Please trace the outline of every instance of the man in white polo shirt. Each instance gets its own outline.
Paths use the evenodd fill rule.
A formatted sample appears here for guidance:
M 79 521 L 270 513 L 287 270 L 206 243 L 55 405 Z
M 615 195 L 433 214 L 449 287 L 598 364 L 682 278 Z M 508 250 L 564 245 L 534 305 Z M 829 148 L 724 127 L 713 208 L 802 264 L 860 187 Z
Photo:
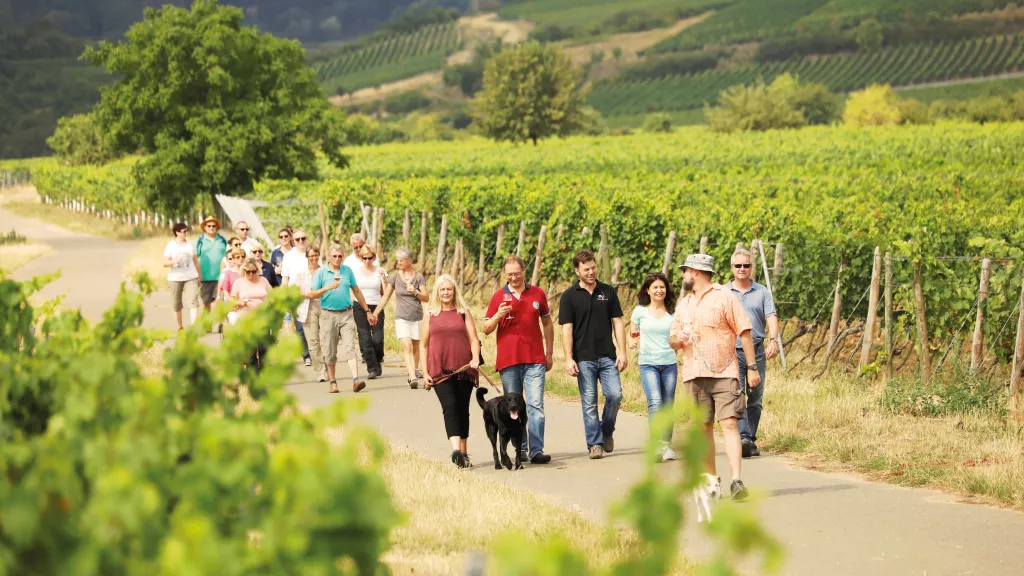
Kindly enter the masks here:
M 295 285 L 298 278 L 304 271 L 308 271 L 308 264 L 305 256 L 308 243 L 308 235 L 302 228 L 294 230 L 292 234 L 294 245 L 291 249 L 284 253 L 281 265 L 281 286 Z M 312 360 L 308 348 L 302 323 L 296 322 L 292 314 L 288 313 L 283 320 L 285 324 L 291 323 L 300 337 L 303 344 L 303 358 L 305 366 L 312 366 Z

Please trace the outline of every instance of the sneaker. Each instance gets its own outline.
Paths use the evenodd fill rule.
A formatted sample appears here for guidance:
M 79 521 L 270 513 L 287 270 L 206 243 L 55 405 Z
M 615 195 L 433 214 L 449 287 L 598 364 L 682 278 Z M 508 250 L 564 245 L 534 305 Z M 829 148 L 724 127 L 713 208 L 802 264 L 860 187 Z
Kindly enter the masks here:
M 761 456 L 760 450 L 759 449 L 756 444 L 755 442 L 754 444 L 751 453 L 752 457 L 757 457 Z
M 461 469 L 466 467 L 465 455 L 459 450 L 454 450 L 451 455 L 451 460 L 457 467 Z
M 376 370 L 370 370 L 368 374 L 368 379 L 373 380 L 373 379 L 377 379 L 381 375 L 381 371 L 374 369 Z
M 313 366 L 310 358 L 305 358 L 304 361 L 304 366 L 309 367 Z
M 613 452 L 614 448 L 614 439 L 609 436 L 605 438 L 603 444 L 603 448 L 604 452 L 609 453 Z
M 353 383 L 353 392 L 357 393 L 361 391 L 366 387 L 366 383 L 360 380 L 358 380 Z
M 318 382 L 327 382 L 327 376 L 326 371 L 322 371 L 319 375 L 318 378 Z
M 335 394 L 339 392 L 339 390 L 336 381 L 331 381 L 330 384 L 329 389 L 329 393 Z
M 741 439 L 742 453 L 742 458 L 750 458 L 754 447 L 754 443 L 749 439 L 745 437 Z
M 551 456 L 543 453 L 538 453 L 528 460 L 533 464 L 548 464 L 551 460 Z
M 472 468 L 473 466 L 469 455 L 467 454 L 463 454 L 464 466 L 466 468 Z
M 676 455 L 667 442 L 664 442 L 660 451 L 661 455 L 661 461 L 665 462 L 678 460 Z
M 410 389 L 417 389 L 418 387 L 418 381 L 415 379 L 410 379 L 406 381 Z
M 741 501 L 746 499 L 749 494 L 742 481 L 738 479 L 731 482 L 730 490 L 731 498 L 736 501 Z
M 417 379 L 421 379 L 423 378 L 423 374 L 419 370 L 415 370 L 415 375 Z
M 520 459 L 522 462 L 526 462 L 530 460 L 530 458 L 527 451 L 525 450 L 521 450 L 520 453 Z
M 604 451 L 601 445 L 594 445 L 589 447 L 589 459 L 600 459 L 604 456 Z

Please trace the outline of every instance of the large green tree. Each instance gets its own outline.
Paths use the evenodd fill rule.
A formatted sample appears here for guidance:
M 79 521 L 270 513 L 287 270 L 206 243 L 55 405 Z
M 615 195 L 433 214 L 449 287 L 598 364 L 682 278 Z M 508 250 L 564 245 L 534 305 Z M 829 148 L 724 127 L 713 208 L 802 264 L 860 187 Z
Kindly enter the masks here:
M 520 141 L 533 141 L 552 136 L 563 136 L 581 130 L 587 121 L 584 112 L 584 91 L 581 87 L 582 73 L 558 47 L 530 42 L 513 49 L 501 52 L 488 61 L 484 73 L 483 86 L 474 103 L 474 113 L 479 127 L 484 134 L 497 140 Z
M 105 89 L 93 115 L 116 152 L 144 152 L 134 174 L 152 207 L 178 212 L 193 206 L 197 196 L 219 193 L 236 194 L 251 190 L 253 182 L 262 178 L 311 179 L 318 177 L 318 152 L 337 167 L 348 164 L 340 149 L 345 140 L 344 117 L 328 103 L 310 68 L 303 63 L 303 50 L 297 41 L 283 40 L 242 25 L 243 15 L 241 9 L 219 5 L 216 0 L 196 0 L 190 10 L 170 6 L 147 10 L 143 21 L 132 26 L 121 43 L 102 42 L 83 57 L 121 77 Z

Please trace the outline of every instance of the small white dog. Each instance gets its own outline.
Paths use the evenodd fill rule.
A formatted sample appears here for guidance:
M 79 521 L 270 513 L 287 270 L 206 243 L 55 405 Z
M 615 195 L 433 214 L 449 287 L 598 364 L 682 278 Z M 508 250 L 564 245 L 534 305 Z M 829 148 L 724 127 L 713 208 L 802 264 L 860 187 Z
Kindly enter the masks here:
M 701 482 L 693 492 L 697 510 L 697 523 L 712 522 L 712 507 L 721 499 L 721 483 L 719 478 L 704 472 L 701 476 Z

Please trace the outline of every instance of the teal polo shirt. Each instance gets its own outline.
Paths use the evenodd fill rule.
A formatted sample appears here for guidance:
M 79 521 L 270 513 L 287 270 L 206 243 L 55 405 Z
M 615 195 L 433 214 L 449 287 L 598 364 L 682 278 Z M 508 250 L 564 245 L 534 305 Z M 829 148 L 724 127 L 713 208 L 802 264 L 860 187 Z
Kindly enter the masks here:
M 195 251 L 200 264 L 200 280 L 205 282 L 218 280 L 221 272 L 220 265 L 225 256 L 228 247 L 227 240 L 218 233 L 212 241 L 204 233 L 195 241 Z
M 340 275 L 339 288 L 327 291 L 320 298 L 321 307 L 325 310 L 343 310 L 352 306 L 352 301 L 350 295 L 351 288 L 357 286 L 355 277 L 351 269 L 343 263 L 337 273 L 331 270 L 329 266 L 324 266 L 315 272 L 310 285 L 311 290 L 319 290 L 333 282 L 336 275 Z

